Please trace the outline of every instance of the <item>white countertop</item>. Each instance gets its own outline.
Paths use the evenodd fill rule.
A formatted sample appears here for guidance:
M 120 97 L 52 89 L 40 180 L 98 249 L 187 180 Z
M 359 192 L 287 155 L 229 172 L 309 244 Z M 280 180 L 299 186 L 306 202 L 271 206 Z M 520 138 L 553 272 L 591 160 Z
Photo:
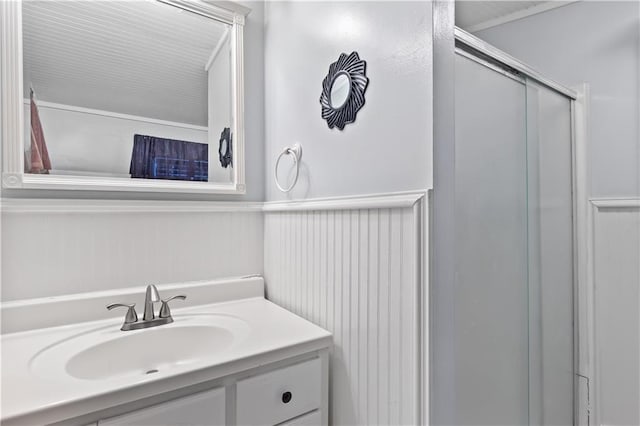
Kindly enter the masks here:
M 159 327 L 177 327 L 195 314 L 232 316 L 245 322 L 247 326 L 242 338 L 230 348 L 207 356 L 206 360 L 183 366 L 178 366 L 150 375 L 119 377 L 102 380 L 84 380 L 68 376 L 64 378 L 33 373 L 32 362 L 34 356 L 53 344 L 93 330 L 104 329 L 112 326 L 116 333 L 132 333 L 119 331 L 123 319 L 109 319 L 6 334 L 1 336 L 2 370 L 2 389 L 0 419 L 3 425 L 49 423 L 79 416 L 139 399 L 222 377 L 282 359 L 329 347 L 332 340 L 329 332 L 260 297 L 255 297 L 172 310 L 175 322 Z

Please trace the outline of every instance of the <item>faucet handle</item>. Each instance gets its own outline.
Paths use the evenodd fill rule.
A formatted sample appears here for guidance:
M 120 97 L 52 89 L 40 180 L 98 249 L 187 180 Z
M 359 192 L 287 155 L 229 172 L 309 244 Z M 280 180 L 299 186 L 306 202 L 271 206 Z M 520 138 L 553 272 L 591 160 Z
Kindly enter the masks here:
M 161 318 L 166 318 L 171 317 L 171 312 L 168 304 L 171 300 L 178 299 L 184 300 L 186 299 L 186 295 L 177 295 L 166 299 L 163 299 L 159 314 L 160 319 Z
M 127 312 L 125 316 L 125 320 L 124 322 L 125 324 L 138 322 L 138 319 L 137 314 L 135 310 L 135 303 L 131 304 L 114 303 L 109 305 L 105 306 L 109 310 L 111 310 L 118 307 L 124 307 L 128 308 Z

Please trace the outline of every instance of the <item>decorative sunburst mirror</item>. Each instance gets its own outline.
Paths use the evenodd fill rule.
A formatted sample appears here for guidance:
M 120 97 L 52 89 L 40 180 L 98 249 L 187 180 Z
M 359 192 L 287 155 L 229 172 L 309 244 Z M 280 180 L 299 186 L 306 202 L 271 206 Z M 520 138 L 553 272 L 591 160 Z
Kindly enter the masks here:
M 232 163 L 233 159 L 232 138 L 230 128 L 226 127 L 228 128 L 224 128 L 219 141 L 219 149 L 218 149 L 220 165 L 224 168 L 226 168 L 231 165 L 233 167 Z
M 337 127 L 342 131 L 346 124 L 354 122 L 358 112 L 363 106 L 365 102 L 364 96 L 369 80 L 366 75 L 366 62 L 360 59 L 356 51 L 348 55 L 343 52 L 335 63 L 330 64 L 329 71 L 322 84 L 322 93 L 320 99 L 322 110 L 322 116 L 327 122 L 329 128 Z

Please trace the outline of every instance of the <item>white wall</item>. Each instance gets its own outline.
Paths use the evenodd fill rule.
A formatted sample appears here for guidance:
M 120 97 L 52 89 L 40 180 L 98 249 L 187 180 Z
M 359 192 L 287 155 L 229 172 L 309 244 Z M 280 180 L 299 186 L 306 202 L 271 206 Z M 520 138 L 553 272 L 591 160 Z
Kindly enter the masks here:
M 265 3 L 260 0 L 256 1 L 244 1 L 238 2 L 252 8 L 251 13 L 246 17 L 244 32 L 245 86 L 245 172 L 247 191 L 245 195 L 240 197 L 223 197 L 228 200 L 243 200 L 260 201 L 265 199 L 265 184 L 264 180 L 265 168 L 265 66 L 264 16 Z
M 596 373 L 592 399 L 597 410 L 594 425 L 640 425 L 640 219 L 640 198 L 633 201 L 606 201 L 602 204 L 596 200 L 593 210 L 593 244 L 592 248 L 595 326 L 594 335 Z
M 573 86 L 585 82 L 589 83 L 591 92 L 589 129 L 590 133 L 589 147 L 591 174 L 591 197 L 627 197 L 640 195 L 640 87 L 639 83 L 640 67 L 640 4 L 636 1 L 580 1 L 566 6 L 478 32 L 476 35 L 537 69 L 546 75 L 568 86 Z
M 431 188 L 432 118 L 431 91 L 431 2 L 382 2 L 268 2 L 265 7 L 265 59 L 266 173 L 266 199 L 270 200 L 287 198 L 274 185 L 273 174 L 276 158 L 283 148 L 297 142 L 303 145 L 301 178 L 289 198 L 310 198 Z M 367 75 L 370 80 L 365 96 L 367 102 L 359 112 L 355 123 L 347 125 L 344 130 L 330 129 L 321 117 L 320 97 L 323 80 L 331 63 L 336 61 L 340 54 L 356 51 L 367 64 Z M 282 181 L 291 170 L 292 161 L 286 158 L 281 164 L 280 174 Z
M 193 203 L 178 202 L 170 203 L 71 200 L 66 202 L 4 200 L 2 215 L 2 301 L 140 286 L 150 284 L 174 283 L 262 273 L 263 265 L 262 245 L 263 237 L 263 220 L 261 211 L 248 208 L 245 204 Z

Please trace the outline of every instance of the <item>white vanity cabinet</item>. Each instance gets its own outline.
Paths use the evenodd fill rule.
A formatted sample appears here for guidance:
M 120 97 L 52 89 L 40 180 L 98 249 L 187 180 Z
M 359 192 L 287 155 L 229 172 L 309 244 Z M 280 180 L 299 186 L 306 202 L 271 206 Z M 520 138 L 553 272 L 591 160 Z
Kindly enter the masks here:
M 61 423 L 67 425 L 80 424 L 88 426 L 183 426 L 262 425 L 319 426 L 328 424 L 328 350 L 320 350 L 302 356 L 280 361 L 225 377 L 212 382 L 209 389 L 196 391 L 190 394 L 171 399 L 159 397 L 162 402 L 150 402 L 146 407 L 134 402 L 130 405 L 114 407 L 93 415 L 100 419 L 93 423 L 68 421 Z
M 331 333 L 265 299 L 263 279 L 258 276 L 235 280 L 178 284 L 160 289 L 165 294 L 184 294 L 203 303 L 175 309 L 173 322 L 161 326 L 131 331 L 121 331 L 121 317 L 85 322 L 80 316 L 67 319 L 72 323 L 54 327 L 33 328 L 24 332 L 16 330 L 0 336 L 2 351 L 2 388 L 12 390 L 2 393 L 0 400 L 0 423 L 4 426 L 44 425 L 57 426 L 206 426 L 295 425 L 328 425 L 329 355 L 332 345 Z M 50 301 L 46 307 L 40 300 L 28 309 L 21 306 L 16 312 L 0 306 L 4 328 L 6 318 L 19 325 L 39 317 L 32 312 L 73 312 L 103 309 L 111 300 L 127 300 L 144 289 L 137 289 L 127 292 L 110 293 L 101 299 L 89 292 L 85 297 Z

